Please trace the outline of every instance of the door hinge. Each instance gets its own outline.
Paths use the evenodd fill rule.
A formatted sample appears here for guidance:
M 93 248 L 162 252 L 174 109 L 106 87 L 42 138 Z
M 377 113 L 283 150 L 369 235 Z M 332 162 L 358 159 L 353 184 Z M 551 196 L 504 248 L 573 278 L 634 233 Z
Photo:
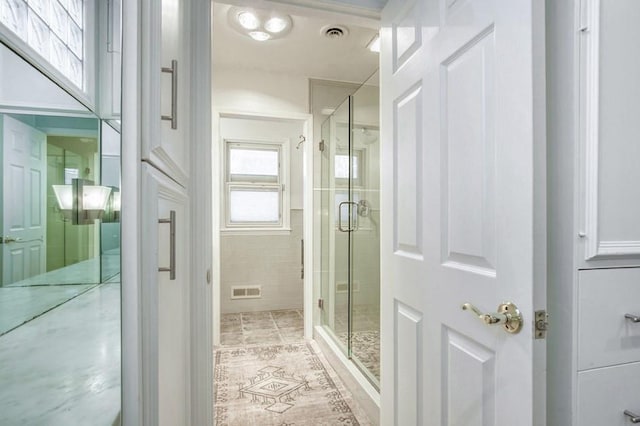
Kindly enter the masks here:
M 535 311 L 535 339 L 546 339 L 546 334 L 549 328 L 549 316 L 545 310 Z
M 319 143 L 319 151 L 323 152 L 325 148 L 325 141 L 323 140 L 322 139 Z
M 323 309 L 324 309 L 324 301 L 321 297 L 319 300 L 318 298 L 318 308 Z

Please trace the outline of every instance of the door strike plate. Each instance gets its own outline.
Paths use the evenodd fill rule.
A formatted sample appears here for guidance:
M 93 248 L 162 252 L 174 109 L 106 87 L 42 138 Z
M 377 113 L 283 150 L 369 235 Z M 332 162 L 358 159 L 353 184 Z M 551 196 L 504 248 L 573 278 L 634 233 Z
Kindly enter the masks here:
M 547 312 L 545 310 L 535 311 L 535 339 L 545 339 L 547 331 L 549 327 L 549 321 Z

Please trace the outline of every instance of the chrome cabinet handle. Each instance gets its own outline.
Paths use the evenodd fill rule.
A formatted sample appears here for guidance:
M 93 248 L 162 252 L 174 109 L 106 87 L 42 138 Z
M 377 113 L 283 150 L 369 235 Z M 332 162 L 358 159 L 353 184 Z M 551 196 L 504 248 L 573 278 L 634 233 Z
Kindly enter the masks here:
M 164 224 L 168 223 L 170 226 L 170 260 L 169 267 L 159 267 L 158 270 L 160 272 L 169 272 L 170 276 L 170 280 L 175 280 L 176 276 L 175 254 L 176 250 L 176 243 L 175 239 L 176 231 L 176 212 L 173 210 L 171 210 L 169 219 L 159 219 L 157 223 Z
M 510 302 L 504 302 L 498 306 L 497 312 L 491 313 L 484 313 L 470 303 L 464 303 L 461 308 L 464 310 L 469 310 L 487 325 L 502 325 L 505 331 L 512 333 L 517 333 L 522 329 L 523 321 L 522 315 L 516 305 Z
M 625 416 L 629 417 L 630 422 L 636 424 L 636 423 L 640 423 L 640 416 L 636 414 L 635 414 L 629 410 L 625 410 L 624 413 Z
M 634 323 L 640 323 L 640 317 L 635 315 L 630 314 L 626 314 L 625 317 L 627 319 Z
M 163 73 L 167 73 L 171 74 L 171 114 L 168 116 L 163 114 L 161 117 L 162 120 L 166 120 L 171 122 L 171 129 L 177 129 L 177 107 L 178 85 L 178 64 L 177 60 L 171 60 L 171 67 L 162 67 L 161 70 Z
M 349 232 L 357 230 L 357 215 L 354 218 L 353 211 L 351 212 L 350 217 L 350 224 L 348 228 L 343 228 L 342 223 L 342 209 L 343 205 L 350 205 L 354 206 L 357 213 L 358 203 L 350 201 L 344 201 L 339 204 L 338 215 L 338 228 L 340 232 Z

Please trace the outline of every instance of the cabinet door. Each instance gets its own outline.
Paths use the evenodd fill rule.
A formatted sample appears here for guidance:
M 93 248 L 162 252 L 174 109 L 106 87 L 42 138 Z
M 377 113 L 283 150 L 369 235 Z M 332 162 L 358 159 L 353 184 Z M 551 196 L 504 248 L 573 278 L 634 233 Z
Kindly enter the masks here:
M 640 145 L 637 138 L 640 133 L 640 58 L 635 47 L 640 37 L 640 26 L 636 25 L 640 17 L 640 2 L 633 0 L 581 0 L 580 9 L 583 13 L 580 37 L 580 93 L 578 97 L 580 104 L 580 131 L 583 168 L 582 187 L 584 210 L 584 218 L 580 235 L 587 266 L 620 265 L 638 265 L 640 261 L 640 201 L 638 193 Z
M 187 266 L 189 257 L 188 224 L 188 200 L 185 190 L 150 165 L 144 164 L 142 168 L 143 178 L 142 182 L 143 200 L 142 210 L 143 270 L 142 296 L 143 302 L 143 358 L 146 363 L 144 373 L 145 399 L 145 424 L 174 425 L 190 425 L 190 339 L 189 270 Z
M 142 23 L 147 25 L 143 34 L 144 50 L 143 57 L 143 102 L 147 102 L 148 122 L 155 123 L 142 131 L 146 134 L 143 138 L 142 156 L 182 185 L 186 187 L 188 177 L 189 103 L 190 38 L 188 21 L 190 0 L 146 0 L 146 4 L 149 20 Z

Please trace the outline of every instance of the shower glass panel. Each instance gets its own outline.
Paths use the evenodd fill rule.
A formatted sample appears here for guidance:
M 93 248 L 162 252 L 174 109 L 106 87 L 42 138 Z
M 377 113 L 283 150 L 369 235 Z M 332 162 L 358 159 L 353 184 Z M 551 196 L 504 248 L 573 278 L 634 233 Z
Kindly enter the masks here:
M 351 326 L 350 346 L 352 358 L 375 384 L 379 384 L 380 346 L 379 320 L 380 316 L 380 239 L 379 221 L 380 205 L 380 183 L 379 166 L 380 162 L 379 117 L 379 95 L 378 74 L 376 73 L 352 95 L 351 144 L 350 154 L 351 158 L 351 198 L 355 212 L 356 224 L 355 231 L 350 233 L 351 241 Z
M 322 312 L 322 323 L 346 354 L 375 386 L 379 387 L 379 301 L 380 297 L 379 258 L 379 99 L 378 77 L 376 73 L 352 95 L 348 97 L 322 125 L 323 148 L 321 152 L 321 276 L 323 307 Z

